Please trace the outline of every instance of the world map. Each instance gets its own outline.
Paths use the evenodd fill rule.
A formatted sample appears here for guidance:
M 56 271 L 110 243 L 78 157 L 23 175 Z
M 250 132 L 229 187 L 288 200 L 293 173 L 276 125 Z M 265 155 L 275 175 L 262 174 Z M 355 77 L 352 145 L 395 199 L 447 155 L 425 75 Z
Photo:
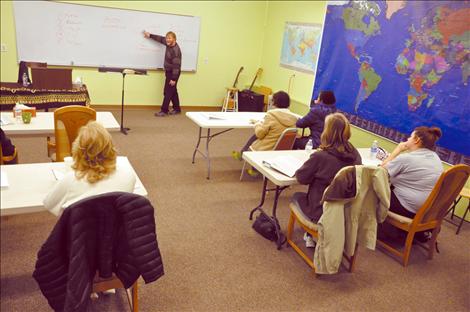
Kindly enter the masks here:
M 442 159 L 454 163 L 461 162 L 470 163 L 470 88 L 469 84 L 470 68 L 470 1 L 333 1 L 327 7 L 322 43 L 312 98 L 316 98 L 321 90 L 333 90 L 337 98 L 337 106 L 359 125 L 380 135 L 399 141 L 411 133 L 416 126 L 439 126 L 444 134 L 438 142 L 440 147 L 438 152 Z
M 281 52 L 281 57 L 280 64 L 283 66 L 306 72 L 314 72 L 317 63 L 322 29 L 321 25 L 317 24 L 286 23 L 284 33 L 284 37 Z

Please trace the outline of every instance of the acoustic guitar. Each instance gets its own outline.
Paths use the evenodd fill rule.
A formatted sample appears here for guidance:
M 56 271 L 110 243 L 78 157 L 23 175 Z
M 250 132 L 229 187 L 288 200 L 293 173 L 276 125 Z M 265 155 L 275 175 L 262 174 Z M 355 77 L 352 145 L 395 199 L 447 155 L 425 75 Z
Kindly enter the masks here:
M 237 86 L 240 73 L 243 71 L 244 68 L 245 67 L 241 66 L 237 74 L 232 87 L 235 88 L 237 87 L 235 86 Z
M 258 69 L 252 82 L 248 90 L 250 90 L 251 91 L 253 87 L 255 82 L 260 75 L 262 74 L 263 70 L 262 68 L 258 68 Z
M 237 87 L 239 77 L 244 68 L 242 65 L 239 69 L 233 84 L 232 87 L 234 89 L 238 88 Z M 228 101 L 228 108 L 231 109 L 234 107 L 234 92 L 231 92 L 230 97 Z M 222 104 L 225 100 L 225 99 L 224 97 L 222 100 Z

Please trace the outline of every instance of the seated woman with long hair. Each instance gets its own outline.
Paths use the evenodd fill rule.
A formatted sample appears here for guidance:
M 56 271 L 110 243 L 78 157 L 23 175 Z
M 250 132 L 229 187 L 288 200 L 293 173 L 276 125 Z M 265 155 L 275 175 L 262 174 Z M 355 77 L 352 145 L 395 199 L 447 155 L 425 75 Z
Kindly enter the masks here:
M 414 129 L 408 140 L 397 145 L 393 152 L 385 159 L 382 165 L 389 173 L 392 191 L 391 196 L 390 211 L 413 219 L 416 213 L 426 200 L 443 171 L 443 167 L 438 155 L 433 151 L 437 140 L 441 137 L 442 133 L 440 129 L 436 127 L 428 127 L 422 126 Z M 380 236 L 387 235 L 391 238 L 398 238 L 406 233 L 402 231 L 398 232 L 394 229 L 385 226 L 379 227 Z M 426 233 L 420 232 L 415 237 L 421 241 L 426 241 Z
M 63 209 L 84 198 L 109 192 L 121 191 L 124 192 L 133 192 L 136 180 L 135 175 L 131 169 L 127 167 L 120 167 L 116 162 L 117 154 L 110 134 L 102 125 L 95 121 L 91 121 L 86 125 L 81 128 L 77 137 L 72 146 L 73 165 L 71 166 L 73 170 L 64 176 L 53 188 L 44 200 L 44 206 L 55 215 L 60 215 Z
M 309 185 L 307 193 L 298 192 L 293 195 L 292 201 L 297 203 L 305 215 L 313 221 L 317 223 L 323 212 L 321 201 L 323 193 L 326 188 L 333 180 L 337 172 L 344 167 L 354 165 L 360 165 L 362 162 L 360 154 L 357 150 L 349 141 L 351 134 L 349 121 L 342 113 L 334 113 L 327 116 L 325 120 L 325 126 L 320 138 L 321 143 L 318 150 L 313 153 L 310 157 L 296 173 L 297 181 L 301 184 L 305 184 Z M 314 247 L 314 241 L 309 235 L 305 235 L 304 238 L 307 247 Z

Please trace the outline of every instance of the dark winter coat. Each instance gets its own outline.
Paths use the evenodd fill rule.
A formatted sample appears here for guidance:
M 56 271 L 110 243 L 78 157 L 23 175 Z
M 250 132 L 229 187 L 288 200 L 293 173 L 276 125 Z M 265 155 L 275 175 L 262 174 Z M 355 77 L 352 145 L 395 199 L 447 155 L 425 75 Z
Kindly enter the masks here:
M 101 278 L 110 278 L 114 272 L 126 288 L 131 287 L 141 274 L 146 284 L 155 281 L 164 274 L 162 261 L 156 238 L 155 227 L 154 210 L 150 202 L 144 197 L 130 193 L 118 192 L 113 192 L 87 198 L 73 204 L 65 210 L 39 252 L 35 270 L 33 276 L 38 283 L 41 290 L 52 308 L 57 311 L 85 311 L 90 298 L 93 279 L 97 270 Z
M 313 153 L 310 157 L 296 173 L 296 178 L 300 184 L 308 184 L 307 202 L 302 204 L 301 205 L 301 209 L 309 218 L 315 222 L 318 221 L 323 212 L 321 201 L 323 193 L 326 188 L 333 180 L 337 172 L 342 168 L 347 166 L 358 165 L 362 163 L 361 157 L 358 151 L 352 146 L 352 152 L 339 153 L 339 152 L 333 149 L 329 150 L 321 150 Z
M 336 105 L 328 105 L 320 103 L 321 104 L 314 104 L 311 108 L 309 112 L 303 118 L 299 119 L 296 123 L 296 128 L 305 128 L 309 127 L 310 131 L 310 137 L 312 138 L 313 148 L 317 148 L 320 144 L 320 137 L 323 130 L 326 116 L 332 113 L 336 112 Z

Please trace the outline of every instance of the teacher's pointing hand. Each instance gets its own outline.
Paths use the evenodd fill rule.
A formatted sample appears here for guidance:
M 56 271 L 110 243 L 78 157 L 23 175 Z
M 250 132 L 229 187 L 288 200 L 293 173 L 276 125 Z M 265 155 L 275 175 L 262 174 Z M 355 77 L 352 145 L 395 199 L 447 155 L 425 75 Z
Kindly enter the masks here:
M 150 37 L 150 33 L 144 30 L 143 33 L 145 38 L 149 38 Z

